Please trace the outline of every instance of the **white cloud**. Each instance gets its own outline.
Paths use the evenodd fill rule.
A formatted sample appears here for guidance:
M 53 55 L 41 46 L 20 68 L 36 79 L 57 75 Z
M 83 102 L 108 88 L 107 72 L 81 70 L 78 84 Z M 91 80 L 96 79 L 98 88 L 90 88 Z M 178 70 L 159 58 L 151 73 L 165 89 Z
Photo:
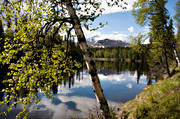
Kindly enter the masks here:
M 108 39 L 115 40 L 119 40 L 123 41 L 128 42 L 128 35 L 119 33 L 120 34 L 116 34 L 112 33 L 113 34 L 101 34 L 100 36 L 96 37 L 96 40 Z
M 107 2 L 113 3 L 112 2 L 111 0 L 95 0 L 95 2 L 99 2 L 101 3 L 100 8 L 101 9 L 103 10 L 103 14 L 107 14 L 119 12 L 129 11 L 132 10 L 132 6 L 135 1 L 138 1 L 136 0 L 126 0 L 123 2 L 119 2 L 118 5 L 110 6 L 108 6 Z M 99 8 L 98 10 L 91 5 L 84 4 L 83 6 L 82 4 L 78 6 L 81 8 L 81 11 L 78 11 L 78 14 L 86 14 L 95 13 L 93 12 L 99 13 Z M 84 9 L 88 8 L 88 12 L 86 12 L 86 10 Z M 124 4 L 125 1 L 127 4 Z M 127 9 L 122 9 L 125 8 Z
M 137 37 L 139 33 L 143 34 L 144 35 L 146 36 L 143 38 L 142 44 L 149 44 L 150 43 L 149 39 L 151 38 L 148 36 L 149 28 L 148 26 L 145 26 L 143 32 L 141 32 L 131 35 L 134 37 Z
M 106 39 L 116 40 L 120 40 L 125 42 L 129 42 L 128 37 L 128 35 L 117 32 L 112 33 L 110 34 L 106 34 L 96 31 L 89 31 L 84 28 L 83 29 L 83 30 L 87 39 L 92 38 L 96 41 Z
M 129 32 L 133 32 L 134 30 L 134 26 L 133 28 L 132 26 L 128 28 L 128 30 Z

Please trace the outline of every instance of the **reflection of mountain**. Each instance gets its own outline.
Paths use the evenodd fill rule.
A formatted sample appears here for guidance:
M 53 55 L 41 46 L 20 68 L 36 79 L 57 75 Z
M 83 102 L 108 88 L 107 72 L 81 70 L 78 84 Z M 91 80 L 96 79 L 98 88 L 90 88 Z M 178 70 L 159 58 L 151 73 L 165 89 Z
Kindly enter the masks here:
M 129 47 L 129 43 L 124 42 L 119 40 L 115 40 L 105 39 L 104 40 L 100 40 L 95 42 L 94 41 L 92 42 L 88 42 L 88 44 L 89 46 L 94 48 L 97 47 L 105 48 L 106 47 Z
M 110 69 L 104 68 L 106 69 L 97 69 L 98 74 L 110 75 L 111 74 L 116 74 L 120 73 L 116 70 Z

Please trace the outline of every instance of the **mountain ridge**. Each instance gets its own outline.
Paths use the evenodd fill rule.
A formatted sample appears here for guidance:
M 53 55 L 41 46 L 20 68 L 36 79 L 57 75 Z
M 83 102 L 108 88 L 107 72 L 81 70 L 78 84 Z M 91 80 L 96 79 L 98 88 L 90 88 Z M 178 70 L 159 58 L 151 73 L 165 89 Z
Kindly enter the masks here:
M 120 40 L 116 40 L 106 39 L 102 39 L 104 40 L 93 41 L 95 40 L 89 41 L 87 42 L 88 46 L 94 48 L 105 48 L 110 47 L 114 48 L 119 47 L 129 47 L 130 44 L 126 42 L 124 42 Z

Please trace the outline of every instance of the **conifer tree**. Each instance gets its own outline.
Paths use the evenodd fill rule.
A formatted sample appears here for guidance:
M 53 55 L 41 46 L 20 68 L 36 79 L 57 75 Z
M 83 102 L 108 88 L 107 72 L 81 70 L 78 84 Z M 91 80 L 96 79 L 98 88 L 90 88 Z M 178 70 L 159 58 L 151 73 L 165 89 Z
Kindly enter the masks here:
M 176 3 L 176 8 L 175 6 L 176 13 L 174 17 L 174 18 L 176 21 L 176 26 L 177 30 L 176 39 L 177 45 L 176 43 L 178 51 L 180 51 L 180 0 L 178 0 Z
M 134 8 L 132 12 L 132 13 L 136 19 L 137 23 L 141 25 L 141 26 L 148 25 L 149 25 L 150 29 L 149 36 L 151 39 L 151 46 L 150 50 L 149 50 L 152 57 L 150 58 L 152 62 L 151 63 L 155 62 L 155 65 L 160 64 L 165 65 L 165 68 L 168 75 L 170 76 L 169 65 L 169 58 L 172 53 L 171 48 L 172 50 L 171 39 L 168 39 L 168 32 L 167 32 L 169 17 L 167 9 L 165 7 L 166 2 L 167 4 L 167 0 L 150 0 L 152 1 L 147 0 L 141 1 L 143 0 L 138 0 L 138 1 L 134 3 L 133 8 Z M 137 8 L 139 9 L 136 9 Z
M 174 30 L 173 25 L 173 21 L 171 18 L 169 24 L 168 29 L 168 34 L 169 38 L 168 36 L 169 40 L 170 38 L 172 49 L 173 47 L 172 51 L 173 49 L 175 60 L 176 58 L 176 66 L 180 67 L 180 62 L 179 58 L 177 54 L 177 52 L 176 48 L 177 44 L 176 46 L 177 42 L 174 35 L 174 31 L 172 30 Z

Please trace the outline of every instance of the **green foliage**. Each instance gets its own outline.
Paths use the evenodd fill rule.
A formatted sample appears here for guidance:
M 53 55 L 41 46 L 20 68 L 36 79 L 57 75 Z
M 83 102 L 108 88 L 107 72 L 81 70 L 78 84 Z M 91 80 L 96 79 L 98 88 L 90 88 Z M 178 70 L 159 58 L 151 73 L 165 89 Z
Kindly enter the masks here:
M 165 7 L 166 2 L 167 4 L 167 0 L 150 0 L 152 1 L 147 0 L 143 1 L 144 0 L 138 0 L 135 4 L 134 3 L 132 15 L 133 14 L 136 20 L 139 25 L 149 25 L 150 29 L 149 36 L 150 40 L 150 44 L 148 48 L 149 48 L 148 53 L 148 57 L 150 58 L 147 58 L 149 63 L 152 67 L 157 66 L 164 67 L 164 68 L 169 75 L 169 61 L 171 61 L 173 56 L 173 32 L 173 26 L 172 28 L 169 21 L 169 17 L 167 9 Z
M 147 53 L 147 48 L 144 43 L 145 43 L 146 39 L 147 41 L 147 36 L 143 34 L 139 33 L 135 36 L 131 36 L 129 37 L 130 41 L 130 45 L 134 51 L 140 54 L 144 54 Z
M 0 103 L 5 103 L 9 104 L 8 113 L 18 103 L 22 103 L 24 108 L 22 113 L 21 111 L 17 116 L 19 119 L 24 112 L 25 116 L 24 119 L 28 113 L 27 105 L 33 103 L 38 103 L 39 99 L 38 95 L 38 91 L 40 91 L 51 97 L 52 95 L 51 88 L 55 85 L 61 84 L 61 83 L 64 78 L 72 76 L 81 65 L 75 60 L 73 60 L 72 56 L 69 56 L 67 52 L 68 52 L 67 45 L 60 35 L 56 33 L 58 28 L 58 24 L 55 24 L 51 30 L 46 30 L 45 32 L 41 32 L 42 27 L 45 22 L 51 21 L 52 17 L 56 17 L 53 10 L 49 4 L 47 0 L 40 1 L 33 4 L 28 1 L 17 1 L 13 0 L 8 2 L 1 2 L 0 8 L 0 21 L 3 21 L 3 26 L 10 24 L 7 28 L 5 32 L 5 39 L 0 39 L 5 41 L 2 47 L 5 49 L 0 51 L 0 60 L 1 68 L 7 65 L 6 77 L 3 82 L 7 87 L 1 91 L 8 95 L 5 95 L 5 100 Z M 69 27 L 69 25 L 62 25 L 60 32 L 66 31 Z M 1 36 L 2 38 L 3 31 L 1 27 Z M 17 22 L 14 21 L 17 20 Z
M 176 35 L 177 49 L 179 53 L 180 49 L 180 0 L 178 0 L 176 4 L 175 11 L 176 9 L 176 16 L 175 14 L 174 18 L 176 21 L 176 26 L 178 30 Z
M 127 60 L 131 61 L 140 60 L 144 60 L 144 58 L 145 58 L 143 54 L 135 51 L 136 50 L 130 47 L 122 48 L 124 47 L 120 47 L 118 48 L 92 48 L 91 50 L 93 54 L 93 57 L 96 58 L 116 58 L 116 59 L 121 61 L 124 60 L 122 61 Z M 141 46 L 145 49 L 146 46 Z
M 133 113 L 135 118 L 144 118 L 142 119 L 147 118 L 147 119 L 154 118 L 178 118 L 179 116 L 179 109 L 178 109 L 180 105 L 179 104 L 178 98 L 179 98 L 178 94 L 179 90 L 178 92 L 179 88 L 178 90 L 173 90 L 173 88 L 176 89 L 174 88 L 178 88 L 180 87 L 175 87 L 171 86 L 172 87 L 173 87 L 170 91 L 172 92 L 168 92 L 169 90 L 167 92 L 167 89 L 169 86 L 167 87 L 166 88 L 167 94 L 162 94 L 162 97 L 158 97 L 162 100 L 160 100 L 155 97 L 154 98 L 153 97 L 154 101 L 150 101 L 150 104 L 146 104 L 148 103 L 142 105 L 137 108 L 136 112 Z
M 132 14 L 135 18 L 137 23 L 143 26 L 150 20 L 148 19 L 151 14 L 151 8 L 152 8 L 149 4 L 149 0 L 139 0 L 133 4 L 133 7 Z

